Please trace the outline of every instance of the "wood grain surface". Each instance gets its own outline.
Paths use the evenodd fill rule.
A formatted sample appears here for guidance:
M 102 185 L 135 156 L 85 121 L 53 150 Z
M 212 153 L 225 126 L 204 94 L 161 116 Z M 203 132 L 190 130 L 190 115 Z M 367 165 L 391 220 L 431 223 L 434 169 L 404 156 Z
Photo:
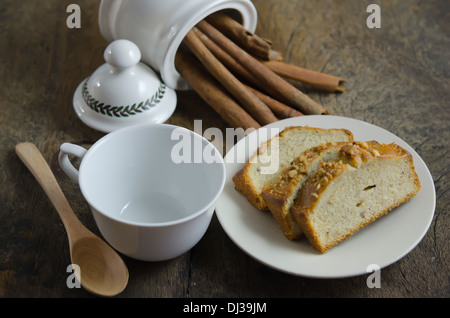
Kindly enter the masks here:
M 449 298 L 449 213 L 450 25 L 450 2 L 446 0 L 421 1 L 417 0 L 339 0 L 253 0 L 258 12 L 257 34 L 272 41 L 274 48 L 282 53 L 285 61 L 302 67 L 347 79 L 346 90 L 343 94 L 326 93 L 298 85 L 310 97 L 324 106 L 333 114 L 360 119 L 389 130 L 412 146 L 424 160 L 433 176 L 437 198 L 435 214 L 428 232 L 418 246 L 403 258 L 381 271 L 381 288 L 367 288 L 367 276 L 325 280 L 291 276 L 269 268 L 249 257 L 230 240 L 215 216 L 203 239 L 189 252 L 171 261 L 152 263 L 143 262 L 124 257 L 130 272 L 129 286 L 117 297 L 274 297 L 365 297 L 369 298 L 406 297 Z M 2 0 L 0 6 L 0 297 L 92 297 L 84 289 L 68 289 L 66 268 L 70 263 L 67 238 L 60 219 L 39 185 L 14 153 L 16 143 L 27 141 L 35 143 L 49 163 L 68 200 L 82 223 L 99 235 L 92 215 L 78 188 L 60 169 L 57 160 L 60 143 L 69 142 L 88 147 L 104 135 L 84 125 L 75 115 L 72 105 L 73 94 L 78 84 L 104 62 L 102 53 L 108 44 L 100 34 L 97 22 L 99 1 L 26 0 L 22 1 Z M 177 110 L 167 123 L 194 129 L 194 120 L 201 119 L 203 131 L 210 127 L 227 128 L 226 123 L 193 91 L 178 92 Z M 381 11 L 381 29 L 368 29 L 366 7 L 372 3 L 380 4 Z M 81 7 L 81 29 L 68 29 L 66 7 L 75 2 Z

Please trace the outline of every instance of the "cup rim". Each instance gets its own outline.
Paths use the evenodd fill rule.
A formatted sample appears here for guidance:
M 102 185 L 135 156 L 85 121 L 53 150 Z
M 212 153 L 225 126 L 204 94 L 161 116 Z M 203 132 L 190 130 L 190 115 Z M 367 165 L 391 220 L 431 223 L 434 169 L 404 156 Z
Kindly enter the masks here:
M 207 212 L 217 201 L 223 191 L 226 179 L 226 169 L 223 157 L 214 145 L 204 137 L 195 132 L 184 127 L 170 124 L 152 123 L 147 123 L 127 127 L 116 130 L 102 137 L 89 148 L 81 161 L 79 169 L 79 187 L 86 202 L 94 209 L 103 216 L 119 223 L 131 226 L 151 228 L 149 227 L 164 227 L 171 226 L 187 222 Z M 133 221 L 122 218 L 120 218 L 104 212 L 86 195 L 86 191 L 84 187 L 83 176 L 84 167 L 86 163 L 85 159 L 89 159 L 93 152 L 108 140 L 119 134 L 127 133 L 129 131 L 138 130 L 153 127 L 157 127 L 161 129 L 169 129 L 173 131 L 175 129 L 181 129 L 191 134 L 194 138 L 198 138 L 216 149 L 215 154 L 215 159 L 214 163 L 217 163 L 221 170 L 221 179 L 216 193 L 210 198 L 206 204 L 190 215 L 170 221 L 153 223 L 151 222 L 143 222 Z

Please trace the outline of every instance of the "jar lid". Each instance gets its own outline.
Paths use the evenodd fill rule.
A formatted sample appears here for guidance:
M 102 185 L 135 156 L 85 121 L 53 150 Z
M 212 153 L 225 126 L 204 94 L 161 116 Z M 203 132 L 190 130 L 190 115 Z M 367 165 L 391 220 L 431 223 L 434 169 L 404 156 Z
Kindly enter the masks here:
M 92 128 L 108 133 L 127 126 L 145 123 L 164 123 L 175 111 L 177 101 L 176 92 L 161 82 L 156 73 L 149 67 L 141 62 L 141 53 L 139 49 L 132 41 L 120 39 L 110 43 L 103 53 L 106 63 L 101 66 L 89 77 L 82 81 L 75 91 L 73 101 L 75 112 L 84 123 Z

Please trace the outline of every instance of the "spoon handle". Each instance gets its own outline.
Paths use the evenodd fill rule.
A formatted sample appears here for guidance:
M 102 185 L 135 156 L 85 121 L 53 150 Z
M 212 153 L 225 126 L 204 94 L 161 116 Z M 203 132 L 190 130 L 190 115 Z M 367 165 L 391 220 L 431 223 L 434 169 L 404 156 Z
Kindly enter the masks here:
M 40 152 L 34 144 L 27 142 L 17 144 L 15 148 L 17 154 L 39 183 L 56 209 L 64 225 L 67 232 L 71 232 L 75 235 L 78 231 L 83 231 L 84 227 L 77 218 L 65 197 L 55 177 L 46 161 Z M 76 227 L 77 231 L 73 231 Z

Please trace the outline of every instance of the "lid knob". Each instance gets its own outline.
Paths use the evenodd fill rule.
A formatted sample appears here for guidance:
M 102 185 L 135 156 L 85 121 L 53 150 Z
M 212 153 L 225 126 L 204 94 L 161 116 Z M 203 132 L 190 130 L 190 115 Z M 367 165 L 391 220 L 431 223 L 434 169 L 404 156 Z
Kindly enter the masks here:
M 104 52 L 104 58 L 107 63 L 115 67 L 122 69 L 131 67 L 135 65 L 140 61 L 141 57 L 141 53 L 137 45 L 130 41 L 125 39 L 121 39 L 113 42 L 108 45 Z

